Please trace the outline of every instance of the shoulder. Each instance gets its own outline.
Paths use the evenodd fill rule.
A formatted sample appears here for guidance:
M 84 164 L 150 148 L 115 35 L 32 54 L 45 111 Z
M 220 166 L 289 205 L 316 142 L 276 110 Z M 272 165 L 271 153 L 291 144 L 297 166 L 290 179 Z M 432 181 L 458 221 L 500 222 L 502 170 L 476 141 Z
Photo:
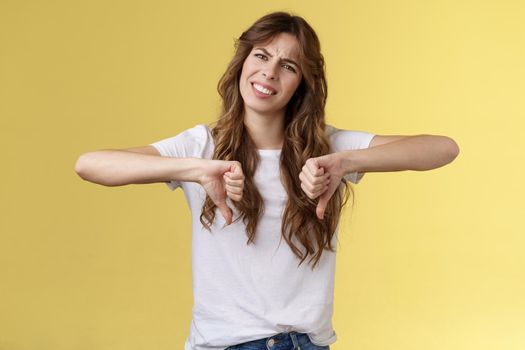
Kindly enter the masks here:
M 337 129 L 331 125 L 327 124 L 325 126 L 325 132 L 326 136 L 331 137 L 332 135 L 338 131 L 338 129 Z
M 208 141 L 211 136 L 211 130 L 209 126 L 205 124 L 198 124 L 193 127 L 185 130 L 178 135 L 182 135 L 185 139 L 189 140 L 204 141 Z
M 159 150 L 160 155 L 167 155 L 181 157 L 193 157 L 208 158 L 208 156 L 213 154 L 213 139 L 210 127 L 204 124 L 198 124 L 193 127 L 183 131 L 174 136 L 168 137 L 150 144 Z
M 331 125 L 326 124 L 325 129 L 325 134 L 329 139 L 333 152 L 344 150 L 361 149 L 368 148 L 371 141 L 375 135 L 370 132 L 359 130 L 346 130 L 337 128 Z

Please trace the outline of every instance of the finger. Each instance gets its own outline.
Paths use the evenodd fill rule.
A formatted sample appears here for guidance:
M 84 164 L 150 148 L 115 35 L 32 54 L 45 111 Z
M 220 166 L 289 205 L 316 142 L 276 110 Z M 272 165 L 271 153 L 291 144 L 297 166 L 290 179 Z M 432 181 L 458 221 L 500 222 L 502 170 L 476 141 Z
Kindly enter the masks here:
M 315 182 L 315 176 L 311 174 L 309 169 L 308 169 L 306 165 L 304 166 L 303 167 L 301 172 L 299 175 L 300 180 L 305 182 L 312 183 L 314 180 Z
M 313 194 L 308 190 L 303 182 L 301 182 L 301 188 L 309 198 L 312 198 Z
M 329 187 L 329 185 L 325 185 L 325 186 L 318 189 L 314 191 L 310 191 L 314 197 L 315 198 L 316 198 L 322 195 Z
M 327 205 L 330 198 L 330 196 L 328 196 L 328 193 L 324 193 L 319 199 L 316 209 L 316 214 L 319 219 L 322 220 L 324 219 L 324 216 Z
M 239 187 L 243 187 L 244 185 L 244 177 L 241 179 L 233 179 L 229 176 L 226 173 L 223 177 L 226 184 L 233 186 Z
M 330 199 L 338 188 L 337 184 L 335 184 L 331 186 L 328 186 L 327 190 L 319 197 L 318 204 L 316 208 L 316 214 L 317 216 L 321 221 L 324 217 L 325 211 Z
M 242 198 L 242 193 L 240 194 L 227 193 L 227 196 L 231 199 L 235 201 L 240 201 Z
M 311 172 L 310 168 L 305 164 L 305 165 L 302 170 L 302 171 L 308 179 L 308 181 L 312 183 L 313 184 L 318 184 L 323 182 L 327 180 L 326 179 L 330 178 L 330 173 L 328 172 L 324 173 L 320 175 L 316 175 Z M 321 168 L 320 168 L 322 172 L 325 169 Z
M 237 175 L 239 174 L 243 174 L 242 168 L 240 162 L 234 161 L 233 161 L 230 167 L 230 172 Z
M 315 186 L 321 183 L 326 182 L 325 176 L 324 176 L 321 178 L 316 178 L 314 177 L 306 171 L 307 172 L 303 171 L 299 174 L 299 179 L 303 182 L 307 183 L 310 186 Z
M 329 183 L 322 184 L 320 185 L 312 186 L 307 183 L 305 183 L 303 182 L 302 184 L 307 191 L 315 195 L 318 194 L 319 194 L 325 190 L 329 185 Z
M 240 173 L 239 173 L 228 172 L 224 174 L 225 177 L 232 180 L 239 180 L 243 181 L 245 178 L 244 174 Z
M 326 184 L 317 191 L 316 193 L 319 197 L 321 195 L 328 190 L 329 186 L 329 184 Z
M 328 180 L 325 181 L 325 182 L 315 185 L 311 185 L 309 188 L 309 190 L 313 193 L 315 193 L 321 191 L 329 185 L 330 181 Z
M 316 198 L 323 193 L 325 189 L 324 189 L 320 191 L 313 192 L 308 189 L 303 182 L 302 184 L 301 182 L 301 187 L 305 193 L 306 193 L 309 198 L 314 199 Z
M 323 178 L 322 182 L 318 182 L 312 183 L 303 172 L 299 176 L 299 177 L 301 181 L 309 191 L 313 193 L 318 192 L 324 189 L 328 185 L 330 181 L 328 177 L 323 176 Z
M 320 168 L 319 161 L 314 158 L 310 158 L 310 159 L 306 161 L 305 165 L 308 169 L 312 175 L 317 176 L 323 175 L 324 174 L 324 170 L 321 166 Z
M 242 187 L 233 186 L 226 184 L 225 186 L 227 193 L 230 193 L 238 195 L 242 194 L 243 190 Z
M 330 173 L 328 173 L 328 172 L 324 174 L 319 176 L 314 177 L 314 179 L 310 182 L 314 185 L 316 185 L 323 184 L 329 182 L 330 176 L 331 178 Z
M 232 223 L 232 216 L 233 215 L 231 209 L 227 206 L 225 202 L 221 202 L 223 203 L 218 203 L 217 206 L 224 218 L 226 222 L 226 226 Z

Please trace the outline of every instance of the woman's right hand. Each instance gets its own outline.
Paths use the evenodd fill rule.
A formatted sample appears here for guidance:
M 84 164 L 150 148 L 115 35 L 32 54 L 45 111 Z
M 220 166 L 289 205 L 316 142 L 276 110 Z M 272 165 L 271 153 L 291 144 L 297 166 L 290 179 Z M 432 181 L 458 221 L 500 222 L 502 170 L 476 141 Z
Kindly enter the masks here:
M 232 220 L 232 211 L 228 206 L 226 202 L 227 197 L 235 201 L 240 201 L 242 198 L 244 183 L 244 176 L 241 165 L 238 161 L 207 160 L 203 163 L 202 172 L 198 182 L 203 188 L 218 208 L 225 219 L 227 225 L 231 224 Z

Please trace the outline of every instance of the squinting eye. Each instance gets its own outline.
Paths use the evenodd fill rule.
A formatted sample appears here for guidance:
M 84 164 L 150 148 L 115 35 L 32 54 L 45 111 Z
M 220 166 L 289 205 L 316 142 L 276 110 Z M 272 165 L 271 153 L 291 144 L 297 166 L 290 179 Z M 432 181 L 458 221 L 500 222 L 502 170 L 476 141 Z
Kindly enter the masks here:
M 258 57 L 258 58 L 266 60 L 266 56 L 262 54 L 255 54 L 254 56 Z
M 286 68 L 285 69 L 289 70 L 295 73 L 297 71 L 291 66 L 286 64 L 282 66 Z

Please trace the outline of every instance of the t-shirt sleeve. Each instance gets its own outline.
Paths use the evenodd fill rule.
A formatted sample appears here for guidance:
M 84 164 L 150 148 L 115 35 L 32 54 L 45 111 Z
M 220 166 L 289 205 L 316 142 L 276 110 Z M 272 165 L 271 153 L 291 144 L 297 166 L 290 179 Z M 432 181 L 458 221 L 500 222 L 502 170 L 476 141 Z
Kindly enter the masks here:
M 211 143 L 211 134 L 209 128 L 204 125 L 197 125 L 178 134 L 178 135 L 170 137 L 151 143 L 150 145 L 157 149 L 161 156 L 166 157 L 189 158 L 189 157 L 204 158 L 207 152 Z M 166 183 L 167 187 L 172 191 L 181 186 L 180 181 L 172 180 Z
M 371 141 L 376 134 L 364 131 L 352 130 L 343 130 L 327 125 L 326 127 L 326 131 L 331 143 L 332 151 L 337 152 L 347 150 L 355 150 L 368 148 Z M 352 172 L 344 176 L 346 180 L 356 184 L 361 180 L 365 173 Z

